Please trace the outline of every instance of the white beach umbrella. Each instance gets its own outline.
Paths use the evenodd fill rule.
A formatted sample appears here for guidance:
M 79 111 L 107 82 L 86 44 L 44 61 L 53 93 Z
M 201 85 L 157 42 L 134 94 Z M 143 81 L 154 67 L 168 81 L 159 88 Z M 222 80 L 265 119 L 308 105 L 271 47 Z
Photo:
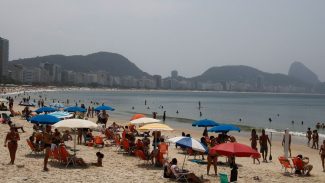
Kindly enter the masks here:
M 142 117 L 144 118 L 141 118 L 130 121 L 130 123 L 135 125 L 138 124 L 143 124 L 158 123 L 162 121 L 152 118 Z
M 78 119 L 65 119 L 67 120 L 63 120 L 53 125 L 54 128 L 62 129 L 66 128 L 70 129 L 83 128 L 97 128 L 98 126 L 97 124 L 93 122 L 88 120 Z
M 67 120 L 63 120 L 53 125 L 55 127 L 53 128 L 64 129 L 74 129 L 74 130 L 78 128 L 97 128 L 98 126 L 97 124 L 93 122 L 88 120 L 78 119 L 65 119 Z M 74 155 L 76 155 L 76 134 L 75 132 L 74 139 Z
M 0 98 L 0 102 L 8 102 L 8 100 L 4 98 Z

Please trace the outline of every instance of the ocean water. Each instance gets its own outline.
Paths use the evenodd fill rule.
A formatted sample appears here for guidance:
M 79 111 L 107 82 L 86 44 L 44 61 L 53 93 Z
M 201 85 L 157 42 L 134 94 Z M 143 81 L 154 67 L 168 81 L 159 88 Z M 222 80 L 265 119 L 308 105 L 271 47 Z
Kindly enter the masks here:
M 181 127 L 187 129 L 194 128 L 190 125 L 193 121 L 206 118 L 214 120 L 220 123 L 229 123 L 238 125 L 247 130 L 253 128 L 262 128 L 273 129 L 277 131 L 282 131 L 287 128 L 299 135 L 303 136 L 308 127 L 315 129 L 316 122 L 325 123 L 325 95 L 293 94 L 246 93 L 212 92 L 169 91 L 109 90 L 69 90 L 61 91 L 56 91 L 36 92 L 25 95 L 30 95 L 32 99 L 38 99 L 40 95 L 47 98 L 46 104 L 56 101 L 65 102 L 68 98 L 71 105 L 84 103 L 87 106 L 98 106 L 90 103 L 91 101 L 112 106 L 117 110 L 110 112 L 110 116 L 128 120 L 135 113 L 143 113 L 152 116 L 152 112 L 157 112 L 159 118 L 162 116 L 165 110 L 167 117 L 166 123 L 176 127 Z M 320 134 L 325 134 L 325 130 L 319 129 Z M 199 109 L 199 101 L 201 104 L 201 109 Z M 270 117 L 273 122 L 268 122 Z M 176 111 L 180 112 L 177 115 Z M 200 117 L 200 110 L 202 114 Z

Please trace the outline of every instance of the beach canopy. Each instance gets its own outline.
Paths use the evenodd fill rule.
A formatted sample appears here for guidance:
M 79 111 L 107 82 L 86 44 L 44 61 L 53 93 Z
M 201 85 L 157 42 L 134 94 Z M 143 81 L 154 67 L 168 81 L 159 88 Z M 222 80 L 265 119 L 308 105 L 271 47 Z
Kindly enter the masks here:
M 60 119 L 54 116 L 48 115 L 49 114 L 45 114 L 43 115 L 38 115 L 31 118 L 30 119 L 31 123 L 44 124 L 51 125 L 56 123 L 60 121 Z
M 146 116 L 143 114 L 136 114 L 134 115 L 133 115 L 131 119 L 130 120 L 130 121 L 141 118 L 144 118 Z
M 53 103 L 49 104 L 51 106 L 49 107 L 60 108 L 64 108 L 65 107 L 64 104 L 60 103 Z
M 95 111 L 100 111 L 105 110 L 114 111 L 115 109 L 109 106 L 103 105 L 98 107 L 97 108 L 96 106 Z
M 86 112 L 86 109 L 76 106 L 71 106 L 73 107 L 68 107 L 64 109 L 64 111 L 71 112 Z
M 152 118 L 142 117 L 144 118 L 141 118 L 130 121 L 130 123 L 135 125 L 136 124 L 143 124 L 158 123 L 162 121 Z
M 179 136 L 181 137 L 176 137 L 168 139 L 167 138 L 167 142 L 177 143 L 175 144 L 178 145 L 182 147 L 191 148 L 196 151 L 203 152 L 207 152 L 208 150 L 208 148 L 200 142 L 190 137 L 189 137 Z
M 210 127 L 219 126 L 219 123 L 216 122 L 212 120 L 206 119 L 202 119 L 204 120 L 194 121 L 196 122 L 192 123 L 192 126 L 203 127 Z
M 208 132 L 214 132 L 218 133 L 223 132 L 236 131 L 240 132 L 240 128 L 234 125 L 219 125 L 221 126 L 216 126 L 211 128 L 211 129 L 208 130 Z
M 54 116 L 61 119 L 68 118 L 72 117 L 74 115 L 67 112 L 61 111 L 57 111 L 55 112 L 47 114 L 53 116 Z
M 53 124 L 54 128 L 68 129 L 85 128 L 97 128 L 98 126 L 97 124 L 93 122 L 88 120 L 78 119 L 67 119 L 59 122 L 54 125 Z
M 42 107 L 34 111 L 37 113 L 49 112 L 53 112 L 57 110 L 56 109 L 51 107 Z
M 231 143 L 224 143 L 217 145 L 210 149 L 210 151 L 214 152 L 220 155 L 227 156 L 243 157 L 260 156 L 260 155 L 257 151 L 253 149 L 249 146 L 235 142 Z
M 147 124 L 139 128 L 139 130 L 146 131 L 173 131 L 173 129 L 167 125 L 159 123 L 153 123 L 151 124 Z

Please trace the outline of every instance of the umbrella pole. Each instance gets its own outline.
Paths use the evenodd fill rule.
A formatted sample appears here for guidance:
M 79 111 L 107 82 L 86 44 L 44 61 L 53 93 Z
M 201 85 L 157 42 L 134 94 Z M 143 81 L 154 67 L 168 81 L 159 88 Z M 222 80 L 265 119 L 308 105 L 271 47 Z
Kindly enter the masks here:
M 74 128 L 74 133 L 75 131 L 74 136 L 74 155 L 76 155 L 76 130 Z
M 186 158 L 186 153 L 184 159 L 182 166 L 182 170 L 183 170 Z

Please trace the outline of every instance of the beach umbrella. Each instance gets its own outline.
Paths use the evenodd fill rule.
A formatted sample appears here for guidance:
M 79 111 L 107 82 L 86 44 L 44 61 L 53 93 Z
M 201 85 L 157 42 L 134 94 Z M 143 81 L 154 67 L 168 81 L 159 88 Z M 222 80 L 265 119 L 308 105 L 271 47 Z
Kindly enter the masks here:
M 103 105 L 98 107 L 97 108 L 96 106 L 95 111 L 100 111 L 105 110 L 114 111 L 115 109 L 109 106 Z
M 143 124 L 158 123 L 162 121 L 152 118 L 148 118 L 144 117 L 142 118 L 141 118 L 130 121 L 130 123 L 135 125 L 136 124 Z
M 196 122 L 192 123 L 192 126 L 203 127 L 210 127 L 219 126 L 219 123 L 216 122 L 212 120 L 204 119 L 203 120 L 195 121 Z
M 139 130 L 144 131 L 173 131 L 173 129 L 167 125 L 165 124 L 157 123 L 153 123 L 151 124 L 147 124 L 139 128 Z
M 54 116 L 60 119 L 62 119 L 69 118 L 73 116 L 74 115 L 67 112 L 61 111 L 57 111 L 55 112 L 47 114 L 53 116 Z
M 184 147 L 191 148 L 196 151 L 203 152 L 207 152 L 208 148 L 200 142 L 194 139 L 195 138 L 181 136 L 180 137 L 176 137 L 168 139 L 167 141 L 170 142 L 175 143 L 180 146 Z
M 49 112 L 53 112 L 57 110 L 55 108 L 47 107 L 42 107 L 34 111 L 37 113 Z
M 259 156 L 259 153 L 255 150 L 253 149 L 249 146 L 235 142 L 230 142 L 232 143 L 225 143 L 219 144 L 210 149 L 213 152 L 215 152 L 220 155 L 227 156 L 244 157 Z
M 53 124 L 54 128 L 63 129 L 68 129 L 85 128 L 97 128 L 98 126 L 97 124 L 93 122 L 88 120 L 78 119 L 67 119 L 59 122 L 54 125 Z
M 39 115 L 35 116 L 30 119 L 31 123 L 43 124 L 50 125 L 54 124 L 60 121 L 60 119 L 54 116 L 48 115 L 49 114 L 45 114 L 43 115 Z
M 190 137 L 186 137 L 180 136 L 181 137 L 176 137 L 168 139 L 167 142 L 177 143 L 175 144 L 178 145 L 182 147 L 192 148 L 193 150 L 201 152 L 205 152 L 204 153 L 208 151 L 208 148 L 200 142 Z M 186 153 L 184 159 L 183 163 L 182 168 L 183 169 L 186 158 Z
M 0 98 L 0 102 L 8 102 L 8 100 L 3 98 Z
M 60 103 L 53 103 L 49 104 L 51 106 L 49 107 L 60 108 L 64 108 L 65 107 L 64 104 Z
M 79 128 L 97 128 L 98 126 L 97 124 L 93 122 L 88 120 L 78 119 L 67 119 L 59 122 L 54 125 L 53 124 L 54 128 L 61 129 L 71 129 L 75 130 Z M 74 133 L 74 155 L 76 155 L 76 134 L 78 133 Z
M 219 125 L 221 126 L 216 126 L 211 128 L 211 129 L 208 130 L 208 132 L 214 132 L 218 133 L 223 132 L 236 131 L 240 132 L 240 128 L 234 125 Z
M 86 112 L 86 109 L 76 106 L 71 106 L 73 107 L 68 107 L 64 109 L 64 111 L 71 112 Z
M 137 114 L 133 115 L 131 119 L 130 120 L 130 121 L 135 120 L 140 118 L 144 118 L 146 116 L 143 114 Z

